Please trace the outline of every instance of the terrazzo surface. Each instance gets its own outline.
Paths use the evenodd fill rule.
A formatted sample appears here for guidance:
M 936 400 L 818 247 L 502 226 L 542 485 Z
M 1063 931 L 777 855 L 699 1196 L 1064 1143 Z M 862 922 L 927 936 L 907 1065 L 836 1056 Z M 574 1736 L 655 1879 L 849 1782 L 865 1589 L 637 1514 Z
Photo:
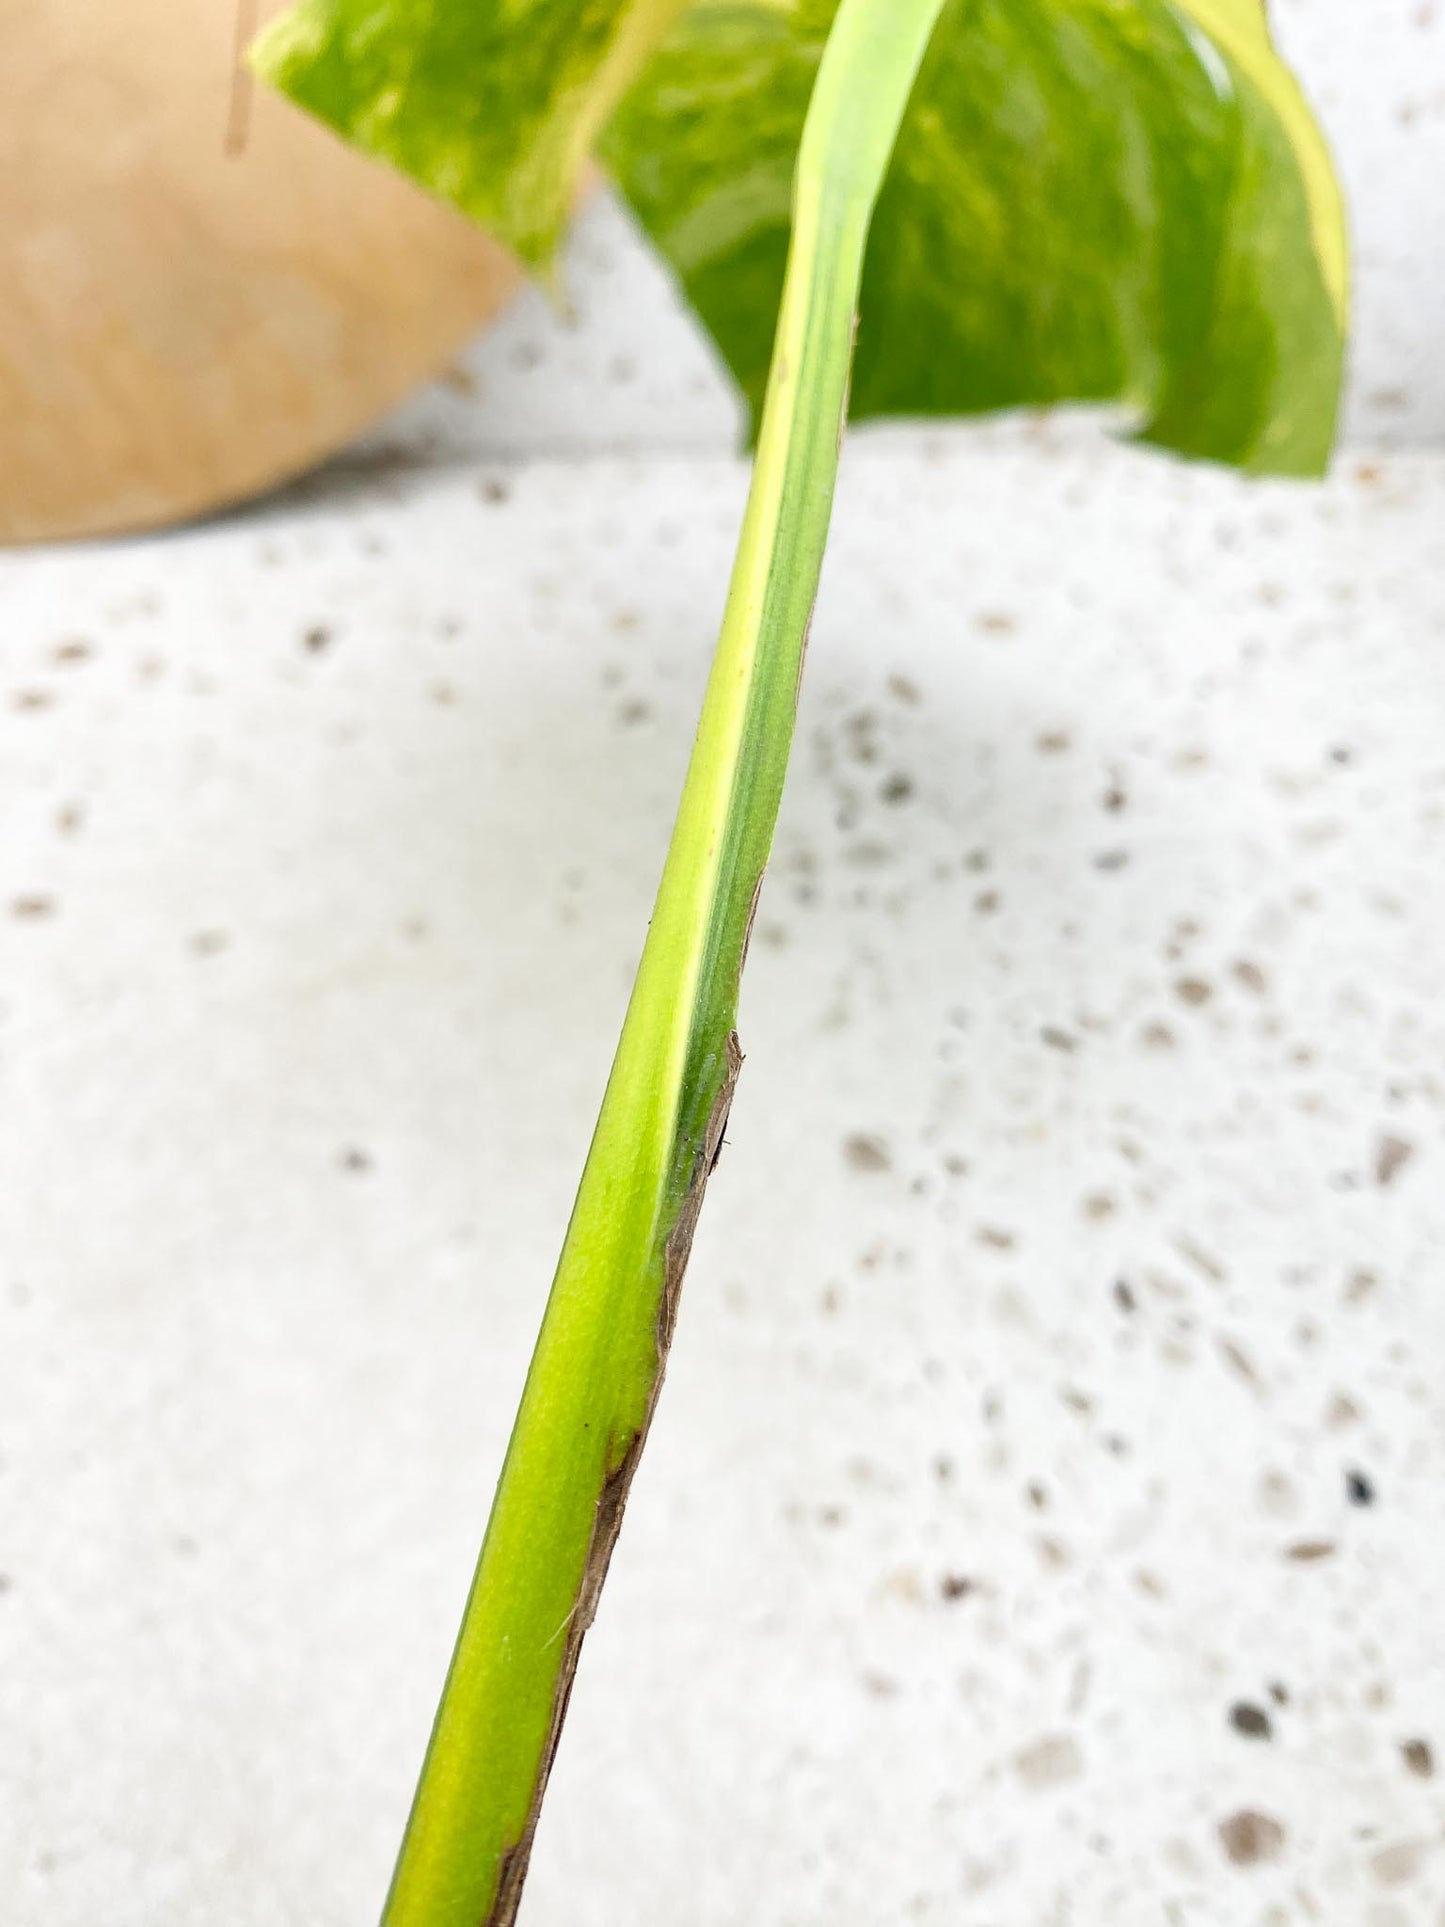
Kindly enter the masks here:
M 1040 429 L 850 447 L 782 821 L 743 1002 L 745 1073 L 696 1248 L 664 1401 L 581 1675 L 534 1862 L 528 1927 L 1310 1927 L 1440 1927 L 1445 1920 L 1445 1113 L 1445 458 L 1350 455 L 1323 489 L 1254 486 Z M 0 1911 L 8 1927 L 349 1927 L 375 1918 L 647 914 L 717 618 L 745 479 L 732 461 L 651 460 L 335 475 L 245 516 L 163 540 L 0 557 Z

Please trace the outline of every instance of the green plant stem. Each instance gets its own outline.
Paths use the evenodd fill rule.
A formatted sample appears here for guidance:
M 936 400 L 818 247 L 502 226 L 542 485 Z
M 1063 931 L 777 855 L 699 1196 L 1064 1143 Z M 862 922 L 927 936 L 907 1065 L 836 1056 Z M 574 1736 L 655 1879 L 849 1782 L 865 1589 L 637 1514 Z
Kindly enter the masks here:
M 733 1026 L 742 964 L 782 792 L 807 632 L 824 551 L 845 412 L 855 310 L 868 225 L 909 93 L 943 0 L 842 0 L 818 73 L 796 168 L 791 246 L 753 475 L 727 606 L 676 824 L 627 1015 L 492 1509 L 492 1513 L 385 1910 L 383 1927 L 499 1927 L 514 1920 L 537 1816 L 585 1629 L 590 1623 L 659 1386 L 697 1209 L 718 1149 L 739 1061 Z

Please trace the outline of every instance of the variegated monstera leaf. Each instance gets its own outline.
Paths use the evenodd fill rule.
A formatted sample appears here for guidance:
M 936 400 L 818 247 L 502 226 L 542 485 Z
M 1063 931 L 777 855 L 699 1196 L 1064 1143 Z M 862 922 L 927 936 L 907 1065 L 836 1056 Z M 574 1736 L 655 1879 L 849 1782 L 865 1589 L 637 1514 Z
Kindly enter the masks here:
M 1150 442 L 1258 471 L 1307 475 L 1322 468 L 1332 439 L 1343 356 L 1346 262 L 1341 206 L 1325 147 L 1293 80 L 1271 46 L 1261 0 L 950 0 L 931 39 L 875 219 L 863 286 L 852 416 L 956 414 L 1075 399 L 1123 403 Z M 258 69 L 345 135 L 492 227 L 535 268 L 547 267 L 590 152 L 599 151 L 756 409 L 761 400 L 789 230 L 790 182 L 804 111 L 837 0 L 303 0 L 261 39 Z

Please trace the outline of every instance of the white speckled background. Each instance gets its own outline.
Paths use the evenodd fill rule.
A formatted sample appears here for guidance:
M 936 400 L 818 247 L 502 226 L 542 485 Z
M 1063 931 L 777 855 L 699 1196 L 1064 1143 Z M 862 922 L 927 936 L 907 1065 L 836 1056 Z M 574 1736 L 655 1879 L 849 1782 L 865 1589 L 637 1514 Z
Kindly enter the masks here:
M 543 1927 L 1445 1927 L 1445 893 L 1445 199 L 1445 15 L 1435 0 L 1280 0 L 1275 23 L 1330 127 L 1352 202 L 1359 272 L 1349 451 L 1324 489 L 1255 486 L 1111 448 L 1078 424 L 863 436 L 849 449 L 791 780 L 743 1003 L 747 1067 L 689 1279 L 668 1390 L 578 1684 L 524 1917 Z M 600 202 L 572 248 L 572 321 L 530 297 L 453 373 L 312 483 L 254 511 L 176 537 L 0 557 L 0 1927 L 361 1927 L 376 1916 L 645 922 L 715 628 L 744 486 L 727 388 L 623 218 Z
M 530 1927 L 878 1927 L 1438 1927 L 1444 1919 L 1445 1266 L 1441 845 L 1445 811 L 1445 459 L 1350 459 L 1324 489 L 1247 486 L 1060 430 L 876 442 L 849 453 L 796 757 L 744 1001 L 747 1068 L 690 1276 L 667 1395 L 583 1670 L 535 1861 Z M 0 559 L 0 1172 L 0 1915 L 9 1927 L 349 1927 L 375 1918 L 643 926 L 720 602 L 744 478 L 733 462 L 656 459 L 328 480 L 247 516 L 170 538 Z

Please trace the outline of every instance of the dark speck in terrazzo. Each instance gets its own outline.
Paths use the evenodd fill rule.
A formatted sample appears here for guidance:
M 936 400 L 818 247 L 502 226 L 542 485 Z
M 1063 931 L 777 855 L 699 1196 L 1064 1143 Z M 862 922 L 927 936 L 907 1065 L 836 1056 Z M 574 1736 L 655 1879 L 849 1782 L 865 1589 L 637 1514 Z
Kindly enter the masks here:
M 1227 1336 L 1221 1335 L 1218 1340 L 1219 1350 L 1225 1361 L 1238 1376 L 1253 1389 L 1257 1391 L 1262 1390 L 1262 1380 L 1251 1359 L 1237 1341 Z
M 1375 1503 L 1376 1491 L 1373 1483 L 1367 1475 L 1358 1469 L 1349 1469 L 1346 1474 L 1346 1490 L 1349 1501 L 1353 1506 L 1368 1507 Z
M 1268 1741 L 1273 1737 L 1271 1721 L 1264 1709 L 1254 1703 L 1241 1701 L 1232 1706 L 1229 1713 L 1230 1726 L 1243 1737 Z
M 1401 1754 L 1408 1771 L 1415 1776 L 1424 1779 L 1432 1778 L 1435 1770 L 1433 1751 L 1428 1741 L 1420 1738 L 1414 1738 L 1401 1743 Z
M 1409 1141 L 1388 1133 L 1380 1136 L 1376 1148 L 1374 1169 L 1377 1182 L 1381 1187 L 1388 1187 L 1414 1154 L 1414 1147 Z
M 1375 1273 L 1366 1268 L 1356 1267 L 1350 1274 L 1346 1282 L 1345 1295 L 1346 1301 L 1352 1304 L 1362 1302 L 1376 1290 L 1379 1281 Z

